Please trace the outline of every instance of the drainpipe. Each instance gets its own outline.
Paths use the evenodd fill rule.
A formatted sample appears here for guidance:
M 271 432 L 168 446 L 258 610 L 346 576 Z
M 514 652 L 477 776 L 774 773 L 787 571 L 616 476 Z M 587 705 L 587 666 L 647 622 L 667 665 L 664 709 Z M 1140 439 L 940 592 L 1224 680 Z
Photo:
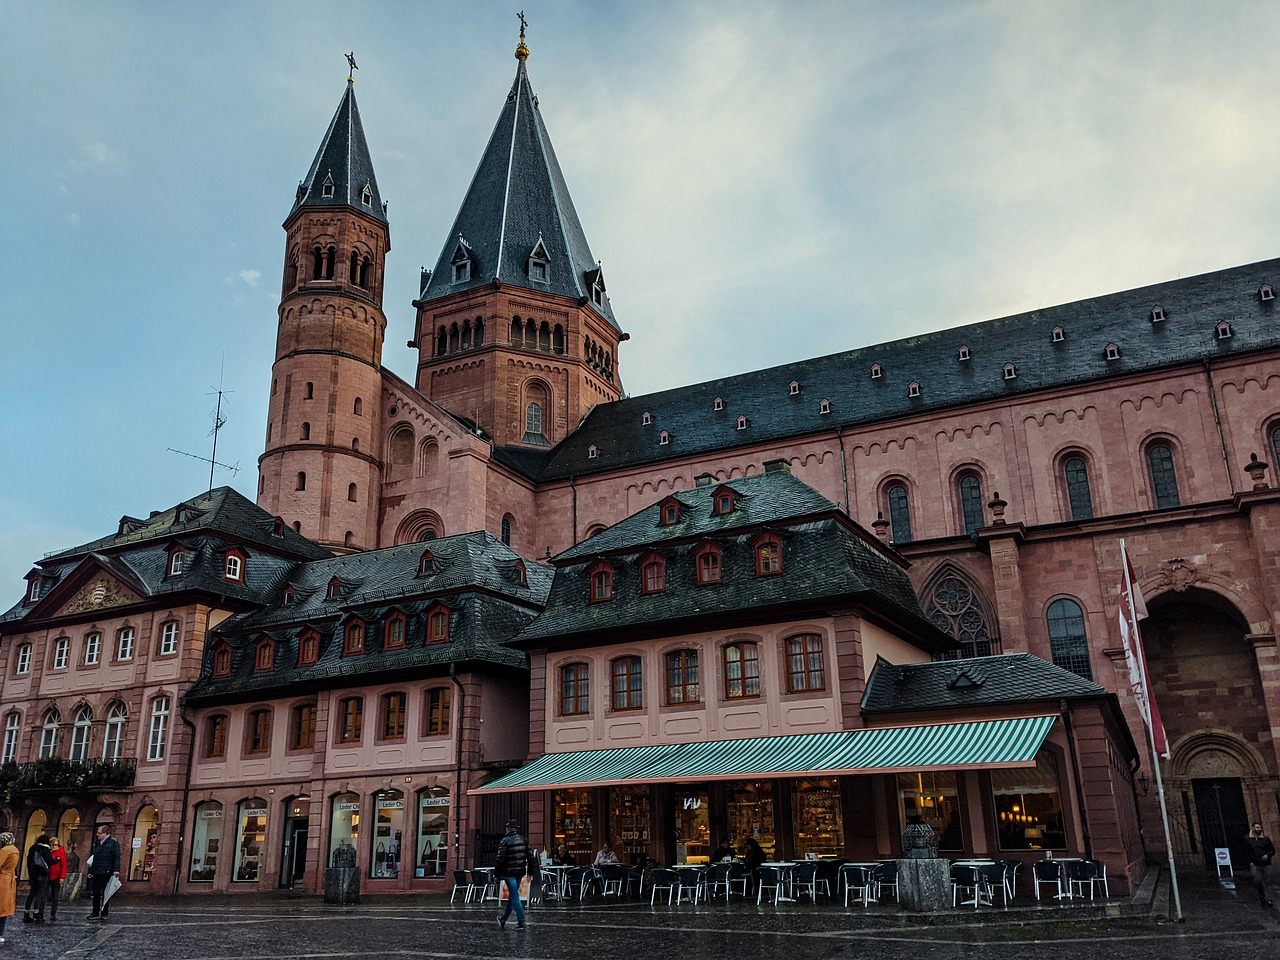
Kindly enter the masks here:
M 189 730 L 190 738 L 181 806 L 179 813 L 179 828 L 173 889 L 174 895 L 178 894 L 183 870 L 185 838 L 186 814 L 188 810 L 194 757 L 197 741 L 196 727 L 186 714 L 185 697 L 179 700 L 179 717 Z
M 1209 389 L 1208 391 L 1215 422 L 1215 426 L 1219 437 L 1222 456 L 1231 494 L 1234 498 L 1236 492 L 1235 479 L 1232 471 L 1218 407 L 1215 388 L 1211 372 L 1210 362 L 1206 360 L 1203 365 Z
M 1085 859 L 1093 859 L 1092 843 L 1077 751 L 1076 747 L 1069 703 L 1065 699 L 1061 701 L 1060 708 L 1063 717 L 1071 759 L 1076 790 L 1076 797 L 1084 842 Z
M 463 727 L 465 696 L 465 689 L 456 674 L 456 663 L 450 662 L 449 675 L 458 691 L 456 754 L 456 783 L 454 797 L 455 823 L 454 840 L 454 869 L 462 869 L 460 830 L 461 826 L 463 761 Z
M 572 474 L 569 479 L 572 495 L 572 528 L 573 544 L 575 545 L 579 542 L 578 535 L 578 499 L 575 478 Z

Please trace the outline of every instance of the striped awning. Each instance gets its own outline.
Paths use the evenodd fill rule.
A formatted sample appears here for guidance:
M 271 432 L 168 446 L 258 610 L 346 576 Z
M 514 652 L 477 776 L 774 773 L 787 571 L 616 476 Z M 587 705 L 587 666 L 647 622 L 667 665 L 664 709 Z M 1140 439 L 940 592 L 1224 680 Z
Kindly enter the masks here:
M 1034 717 L 866 729 L 818 734 L 681 743 L 548 754 L 472 792 L 493 793 L 571 787 L 745 779 L 766 776 L 832 775 L 909 772 L 922 770 L 1033 767 L 1035 755 L 1052 727 L 1055 716 Z

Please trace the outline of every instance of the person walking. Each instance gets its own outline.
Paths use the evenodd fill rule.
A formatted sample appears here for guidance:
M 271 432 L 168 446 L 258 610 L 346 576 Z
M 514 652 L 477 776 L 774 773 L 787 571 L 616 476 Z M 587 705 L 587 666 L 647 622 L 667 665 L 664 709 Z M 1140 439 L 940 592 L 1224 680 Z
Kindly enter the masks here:
M 111 836 L 111 824 L 99 824 L 96 831 L 96 837 L 89 860 L 88 875 L 92 892 L 92 904 L 91 913 L 88 919 L 92 921 L 106 921 L 108 914 L 108 904 L 104 902 L 104 895 L 108 882 L 112 877 L 119 878 L 121 855 L 119 843 Z
M 4 929 L 8 920 L 16 911 L 17 868 L 21 860 L 21 855 L 17 847 L 14 833 L 4 831 L 0 836 L 0 943 L 4 943 Z
M 48 881 L 48 888 L 47 899 L 49 906 L 49 922 L 56 922 L 61 886 L 68 874 L 68 864 L 66 852 L 60 839 L 56 836 L 50 836 L 49 841 L 51 856 L 51 863 Z
M 1261 822 L 1253 822 L 1251 832 L 1246 839 L 1246 847 L 1252 878 L 1262 906 L 1271 907 L 1273 903 L 1270 896 L 1270 874 L 1272 861 L 1276 852 L 1273 842 L 1266 836 Z
M 507 903 L 503 912 L 498 915 L 498 925 L 504 929 L 512 911 L 516 913 L 517 929 L 524 929 L 526 925 L 523 905 L 519 890 L 520 880 L 526 873 L 535 874 L 537 870 L 537 862 L 530 850 L 526 839 L 519 831 L 519 824 L 512 819 L 506 822 L 505 835 L 499 843 L 494 869 L 494 878 L 507 886 Z
M 43 909 L 48 888 L 48 880 L 52 859 L 47 835 L 41 834 L 35 840 L 28 852 L 27 859 L 27 874 L 29 885 L 29 892 L 24 905 L 23 923 L 44 923 Z

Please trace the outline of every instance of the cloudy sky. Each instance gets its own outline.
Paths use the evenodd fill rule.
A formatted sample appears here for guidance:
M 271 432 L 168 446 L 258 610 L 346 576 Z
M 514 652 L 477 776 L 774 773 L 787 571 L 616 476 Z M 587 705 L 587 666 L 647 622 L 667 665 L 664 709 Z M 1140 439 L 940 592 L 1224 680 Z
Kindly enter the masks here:
M 1274 67 L 1280 5 L 1269 0 L 1048 2 L 555 0 L 374 2 L 10 2 L 2 3 L 6 40 L 0 71 L 7 188 L 0 263 L 0 610 L 22 594 L 21 578 L 42 555 L 112 532 L 121 514 L 146 516 L 207 488 L 208 466 L 168 448 L 208 457 L 216 387 L 227 391 L 217 459 L 241 469 L 214 474 L 253 498 L 263 437 L 283 255 L 283 220 L 346 84 L 345 51 L 357 54 L 357 97 L 393 232 L 385 304 L 389 324 L 384 364 L 411 379 L 410 334 L 420 265 L 433 264 L 514 76 L 518 8 L 529 18 L 530 76 L 594 254 L 603 262 L 616 315 L 630 335 L 617 364 L 633 395 L 1280 255 L 1280 72 Z

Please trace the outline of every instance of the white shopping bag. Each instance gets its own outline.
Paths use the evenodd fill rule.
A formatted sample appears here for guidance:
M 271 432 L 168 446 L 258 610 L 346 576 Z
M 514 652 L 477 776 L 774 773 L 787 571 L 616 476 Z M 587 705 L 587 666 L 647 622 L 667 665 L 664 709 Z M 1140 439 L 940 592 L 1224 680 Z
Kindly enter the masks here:
M 105 907 L 112 897 L 122 886 L 122 882 L 118 877 L 113 875 L 108 880 L 104 890 L 102 904 Z

